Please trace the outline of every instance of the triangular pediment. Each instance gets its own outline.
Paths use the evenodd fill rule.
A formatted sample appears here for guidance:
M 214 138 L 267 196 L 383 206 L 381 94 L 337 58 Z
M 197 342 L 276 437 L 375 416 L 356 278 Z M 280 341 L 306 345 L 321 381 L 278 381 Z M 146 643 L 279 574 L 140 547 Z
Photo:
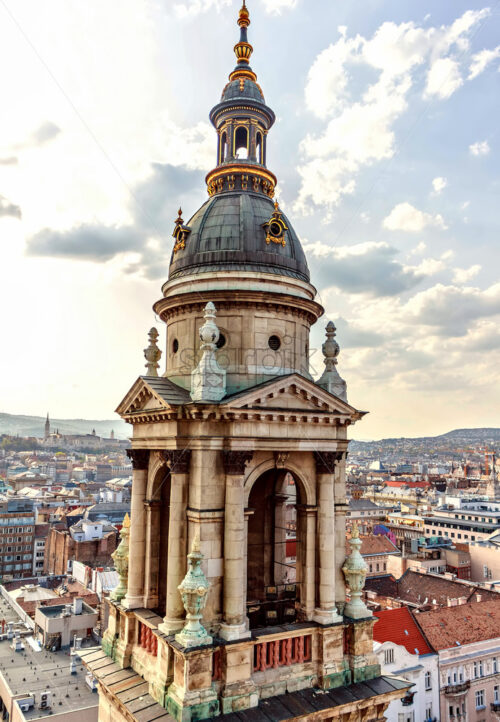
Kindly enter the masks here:
M 116 413 L 123 417 L 142 412 L 161 411 L 173 411 L 180 405 L 190 402 L 190 397 L 188 392 L 167 379 L 162 377 L 139 377 L 117 408 Z
M 234 395 L 223 400 L 221 404 L 221 408 L 244 409 L 281 410 L 311 412 L 321 412 L 329 414 L 335 414 L 352 418 L 359 418 L 365 413 L 358 411 L 347 403 L 320 387 L 313 382 L 297 374 L 291 374 L 265 383 Z

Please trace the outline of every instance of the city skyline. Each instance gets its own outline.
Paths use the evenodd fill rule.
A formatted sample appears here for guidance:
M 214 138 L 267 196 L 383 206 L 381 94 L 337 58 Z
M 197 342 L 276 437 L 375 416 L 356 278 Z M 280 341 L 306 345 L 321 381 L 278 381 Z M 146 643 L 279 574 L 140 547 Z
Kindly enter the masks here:
M 476 2 L 445 2 L 436 10 L 431 2 L 372 2 L 361 17 L 352 7 L 334 7 L 325 0 L 306 6 L 304 0 L 251 1 L 253 66 L 278 122 L 269 135 L 269 167 L 279 176 L 278 199 L 301 237 L 325 316 L 317 323 L 311 338 L 313 370 L 321 374 L 324 327 L 330 318 L 338 325 L 339 370 L 347 382 L 350 403 L 371 412 L 356 428 L 355 438 L 435 435 L 455 428 L 496 426 L 500 292 L 495 262 L 498 216 L 491 212 L 498 189 L 498 131 L 496 125 L 500 58 L 498 9 Z M 11 112 L 0 121 L 3 141 L 0 150 L 0 260 L 7 272 L 0 289 L 5 314 L 4 333 L 21 350 L 3 355 L 2 412 L 43 415 L 49 406 L 54 417 L 111 418 L 123 390 L 144 370 L 143 352 L 151 325 L 159 328 L 164 351 L 164 328 L 150 309 L 167 277 L 176 211 L 181 204 L 186 221 L 204 200 L 204 176 L 215 164 L 216 136 L 207 119 L 232 66 L 231 47 L 237 38 L 233 16 L 240 2 L 144 2 L 125 0 L 118 16 L 111 8 L 56 1 L 42 11 L 33 1 L 23 0 L 14 7 L 2 6 L 1 35 Z M 287 48 L 301 48 L 293 57 Z

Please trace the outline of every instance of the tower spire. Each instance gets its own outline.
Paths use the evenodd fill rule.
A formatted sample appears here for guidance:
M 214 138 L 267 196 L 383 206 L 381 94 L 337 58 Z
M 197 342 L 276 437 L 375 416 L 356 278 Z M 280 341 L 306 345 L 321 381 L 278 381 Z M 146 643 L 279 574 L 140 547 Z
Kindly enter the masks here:
M 240 28 L 240 41 L 234 46 L 234 50 L 237 60 L 237 64 L 236 68 L 229 77 L 230 80 L 241 78 L 251 78 L 255 83 L 257 76 L 249 65 L 250 59 L 253 52 L 253 47 L 248 41 L 248 28 L 251 23 L 250 16 L 245 0 L 243 0 L 243 4 L 239 12 L 237 23 Z

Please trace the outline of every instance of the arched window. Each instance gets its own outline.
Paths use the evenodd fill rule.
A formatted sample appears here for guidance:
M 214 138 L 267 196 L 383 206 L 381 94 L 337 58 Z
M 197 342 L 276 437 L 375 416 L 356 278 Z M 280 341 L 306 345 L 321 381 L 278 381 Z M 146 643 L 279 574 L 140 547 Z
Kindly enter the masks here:
M 220 163 L 222 163 L 226 160 L 227 148 L 227 133 L 223 132 L 220 139 Z
M 298 509 L 303 501 L 293 475 L 285 470 L 273 469 L 264 473 L 254 484 L 249 496 L 249 507 L 247 559 L 247 611 L 251 628 L 294 622 L 296 618 L 296 607 L 301 595 L 301 584 L 305 579 L 303 568 L 306 559 L 304 549 L 306 516 Z
M 248 140 L 248 129 L 241 126 L 237 128 L 235 136 L 235 157 L 239 159 L 247 159 L 249 155 Z
M 263 164 L 263 142 L 262 133 L 258 132 L 256 138 L 256 149 L 257 161 L 259 164 Z

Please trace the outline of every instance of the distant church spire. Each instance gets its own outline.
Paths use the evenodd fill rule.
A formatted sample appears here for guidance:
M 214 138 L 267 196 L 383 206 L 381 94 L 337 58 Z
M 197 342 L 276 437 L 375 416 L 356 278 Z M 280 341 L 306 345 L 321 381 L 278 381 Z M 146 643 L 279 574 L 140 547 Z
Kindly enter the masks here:
M 49 412 L 47 412 L 47 415 L 44 428 L 44 438 L 46 439 L 49 437 L 50 433 L 50 427 Z

